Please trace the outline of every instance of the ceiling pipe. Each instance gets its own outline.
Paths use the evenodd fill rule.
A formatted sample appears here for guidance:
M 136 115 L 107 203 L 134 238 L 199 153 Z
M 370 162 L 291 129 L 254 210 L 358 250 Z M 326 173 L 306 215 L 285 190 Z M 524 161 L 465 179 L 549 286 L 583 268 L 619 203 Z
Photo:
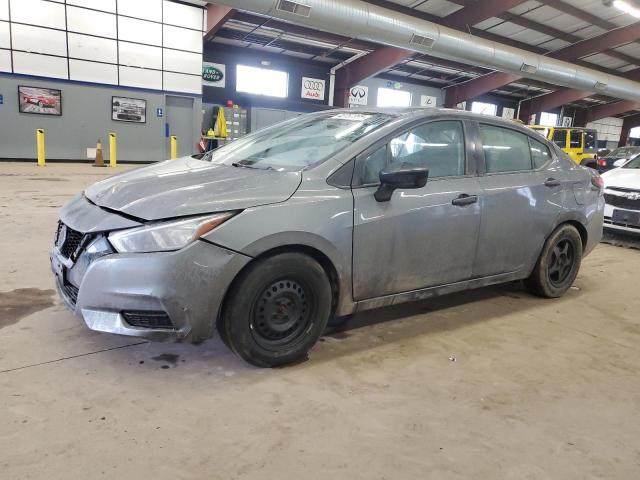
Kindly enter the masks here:
M 640 83 L 617 76 L 508 46 L 427 21 L 358 0 L 301 0 L 297 1 L 283 0 L 224 0 L 216 2 L 238 9 L 248 11 L 319 30 L 337 34 L 348 33 L 350 37 L 463 62 L 571 88 L 589 91 L 621 99 L 640 101 Z

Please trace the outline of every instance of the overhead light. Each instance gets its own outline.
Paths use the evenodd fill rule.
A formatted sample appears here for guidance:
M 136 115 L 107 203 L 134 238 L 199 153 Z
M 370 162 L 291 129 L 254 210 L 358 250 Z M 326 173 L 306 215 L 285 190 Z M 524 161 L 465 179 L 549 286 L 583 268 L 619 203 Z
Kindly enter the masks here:
M 271 65 L 271 61 L 267 60 L 261 60 L 261 62 L 260 62 L 262 66 L 269 66 Z
M 637 18 L 640 18 L 640 8 L 637 7 L 623 0 L 614 0 L 612 4 L 614 7 L 620 10 Z

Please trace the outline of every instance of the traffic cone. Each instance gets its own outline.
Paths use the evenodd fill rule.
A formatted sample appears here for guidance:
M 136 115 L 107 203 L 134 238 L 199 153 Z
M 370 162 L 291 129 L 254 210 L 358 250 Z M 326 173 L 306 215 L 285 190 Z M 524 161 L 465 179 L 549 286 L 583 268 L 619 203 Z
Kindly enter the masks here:
M 96 155 L 95 162 L 93 166 L 96 167 L 106 167 L 105 162 L 104 164 L 103 149 L 101 139 L 98 139 L 97 144 L 96 151 Z

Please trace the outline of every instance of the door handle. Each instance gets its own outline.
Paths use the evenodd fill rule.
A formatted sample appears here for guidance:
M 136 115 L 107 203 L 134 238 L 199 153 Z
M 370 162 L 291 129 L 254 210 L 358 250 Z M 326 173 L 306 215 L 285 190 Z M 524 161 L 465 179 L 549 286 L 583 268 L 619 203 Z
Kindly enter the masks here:
M 544 183 L 544 185 L 551 188 L 561 186 L 561 181 L 553 178 L 548 178 Z
M 452 202 L 453 205 L 458 206 L 467 206 L 475 203 L 478 201 L 478 197 L 475 195 L 461 194 L 459 197 L 455 198 Z

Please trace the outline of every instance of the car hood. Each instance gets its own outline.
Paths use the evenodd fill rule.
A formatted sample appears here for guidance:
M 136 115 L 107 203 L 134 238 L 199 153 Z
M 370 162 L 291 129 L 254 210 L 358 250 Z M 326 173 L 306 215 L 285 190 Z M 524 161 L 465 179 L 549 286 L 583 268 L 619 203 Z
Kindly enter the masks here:
M 144 220 L 155 220 L 223 211 L 238 210 L 256 206 L 282 202 L 291 197 L 300 185 L 302 176 L 300 172 L 283 172 L 234 167 L 197 160 L 189 157 L 162 162 L 120 174 L 97 183 L 85 190 L 85 196 L 96 205 L 123 213 Z
M 603 174 L 602 177 L 605 182 L 605 187 L 614 187 L 640 190 L 640 169 L 622 168 L 617 168 Z

